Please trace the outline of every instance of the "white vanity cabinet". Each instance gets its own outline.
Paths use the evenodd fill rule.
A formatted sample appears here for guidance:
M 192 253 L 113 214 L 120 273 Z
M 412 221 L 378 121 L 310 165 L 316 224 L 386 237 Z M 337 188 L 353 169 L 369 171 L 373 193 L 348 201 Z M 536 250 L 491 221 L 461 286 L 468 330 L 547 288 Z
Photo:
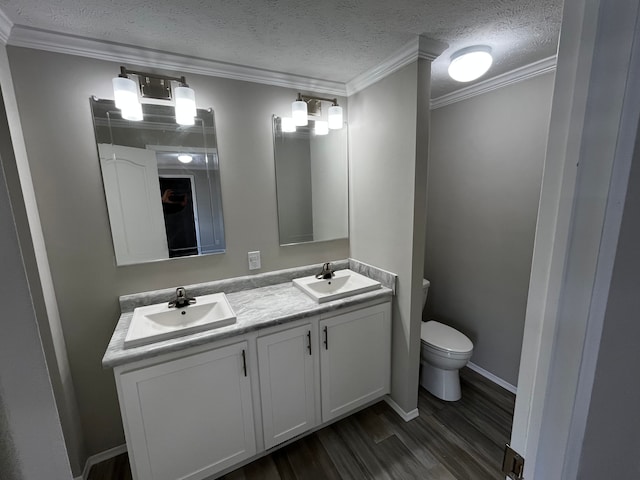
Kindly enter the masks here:
M 250 331 L 209 345 L 201 345 L 117 366 L 114 371 L 132 471 L 134 480 L 200 480 L 225 473 L 240 463 L 381 398 L 390 391 L 391 301 L 370 306 L 353 306 L 345 310 L 323 313 L 284 324 Z
M 327 318 L 322 317 L 320 324 L 321 395 L 322 399 L 322 422 L 327 422 L 390 392 L 391 317 L 391 302 L 357 310 Z
M 135 370 L 115 372 L 134 480 L 193 480 L 202 479 L 252 456 L 256 453 L 252 396 L 247 367 L 248 341 L 241 342 Z
M 316 396 L 319 381 L 316 371 L 314 357 L 318 356 L 317 333 L 317 321 L 263 336 L 257 338 L 260 390 L 265 448 L 269 449 L 316 426 Z

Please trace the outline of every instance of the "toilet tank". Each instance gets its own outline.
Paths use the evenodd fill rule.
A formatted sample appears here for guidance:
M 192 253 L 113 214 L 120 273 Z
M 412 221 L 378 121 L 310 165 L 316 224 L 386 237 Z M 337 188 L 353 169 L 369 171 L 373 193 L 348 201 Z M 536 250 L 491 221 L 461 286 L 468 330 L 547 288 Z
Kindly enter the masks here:
M 423 309 L 425 305 L 427 297 L 428 291 L 430 284 L 429 280 L 423 279 L 422 287 L 423 293 Z

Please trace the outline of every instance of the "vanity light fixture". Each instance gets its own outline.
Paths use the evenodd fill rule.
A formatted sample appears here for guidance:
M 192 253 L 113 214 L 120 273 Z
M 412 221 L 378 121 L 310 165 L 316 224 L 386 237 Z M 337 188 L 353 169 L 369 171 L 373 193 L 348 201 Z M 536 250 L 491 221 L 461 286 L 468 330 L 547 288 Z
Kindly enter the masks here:
M 134 121 L 142 121 L 142 108 L 138 98 L 138 91 L 136 83 L 133 80 L 121 75 L 112 79 L 115 103 L 116 108 L 120 109 L 124 119 Z
M 172 77 L 138 71 L 129 70 L 122 65 L 120 75 L 112 80 L 114 90 L 115 106 L 121 110 L 123 118 L 132 121 L 139 121 L 143 120 L 142 108 L 139 98 L 151 98 L 159 100 L 175 100 L 175 108 L 176 122 L 181 125 L 194 125 L 196 113 L 195 92 L 187 85 L 185 77 Z M 173 96 L 171 86 L 173 82 L 179 84 L 173 90 Z M 129 76 L 135 76 L 138 80 L 138 84 L 133 80 Z
M 314 115 L 319 115 L 321 108 L 321 102 L 330 102 L 331 104 L 328 110 L 328 121 L 322 121 L 328 124 L 328 129 L 341 129 L 343 125 L 343 114 L 342 107 L 339 106 L 336 98 L 332 99 L 305 95 L 298 93 L 298 97 L 292 104 L 292 115 L 293 121 L 296 126 L 306 126 L 308 123 L 308 118 L 309 114 Z M 316 121 L 316 135 L 317 133 L 317 127 L 318 121 Z
M 342 108 L 336 103 L 330 107 L 329 106 L 328 113 L 328 129 L 341 129 L 343 125 L 343 115 Z
M 142 106 L 139 102 L 127 108 L 123 108 L 121 112 L 122 114 L 122 118 L 126 120 L 133 121 L 143 121 L 143 115 Z
M 328 121 L 316 120 L 315 123 L 314 133 L 317 135 L 326 135 L 330 132 L 329 131 Z
M 188 87 L 186 83 L 182 83 L 174 89 L 175 99 L 175 106 L 176 122 L 181 125 L 194 125 L 195 121 L 196 111 L 195 94 L 194 90 Z
M 300 93 L 297 100 L 292 103 L 292 118 L 295 126 L 306 126 L 308 123 L 308 115 L 307 102 L 303 101 Z
M 478 78 L 485 74 L 491 66 L 493 61 L 490 46 L 473 46 L 461 49 L 456 52 L 451 56 L 451 61 L 448 70 L 450 77 L 455 80 L 461 82 L 469 82 Z
M 281 120 L 281 126 L 282 132 L 289 133 L 296 132 L 296 126 L 292 117 L 282 117 Z
M 183 154 L 179 154 L 178 157 L 177 157 L 180 162 L 184 164 L 187 164 L 192 162 L 193 158 L 191 155 Z

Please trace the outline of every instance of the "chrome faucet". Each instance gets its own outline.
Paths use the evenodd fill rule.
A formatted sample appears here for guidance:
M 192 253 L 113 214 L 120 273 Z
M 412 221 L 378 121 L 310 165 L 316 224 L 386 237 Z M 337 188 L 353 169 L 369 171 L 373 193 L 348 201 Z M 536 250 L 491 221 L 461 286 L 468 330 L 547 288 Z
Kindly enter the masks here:
M 323 264 L 322 271 L 315 276 L 318 279 L 329 279 L 333 278 L 335 274 L 333 270 L 332 271 L 330 262 L 327 262 Z
M 189 305 L 196 303 L 196 299 L 188 296 L 184 287 L 180 287 L 176 289 L 176 299 L 169 302 L 168 307 L 171 308 L 183 308 Z

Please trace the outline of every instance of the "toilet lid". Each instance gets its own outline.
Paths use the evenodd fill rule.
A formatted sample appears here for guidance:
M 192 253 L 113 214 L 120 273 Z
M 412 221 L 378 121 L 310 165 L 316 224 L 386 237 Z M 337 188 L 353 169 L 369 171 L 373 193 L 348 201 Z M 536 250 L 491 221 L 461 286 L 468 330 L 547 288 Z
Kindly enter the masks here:
M 464 353 L 469 352 L 473 350 L 473 344 L 465 335 L 451 327 L 435 321 L 422 322 L 421 329 L 421 340 L 435 347 L 446 351 Z

